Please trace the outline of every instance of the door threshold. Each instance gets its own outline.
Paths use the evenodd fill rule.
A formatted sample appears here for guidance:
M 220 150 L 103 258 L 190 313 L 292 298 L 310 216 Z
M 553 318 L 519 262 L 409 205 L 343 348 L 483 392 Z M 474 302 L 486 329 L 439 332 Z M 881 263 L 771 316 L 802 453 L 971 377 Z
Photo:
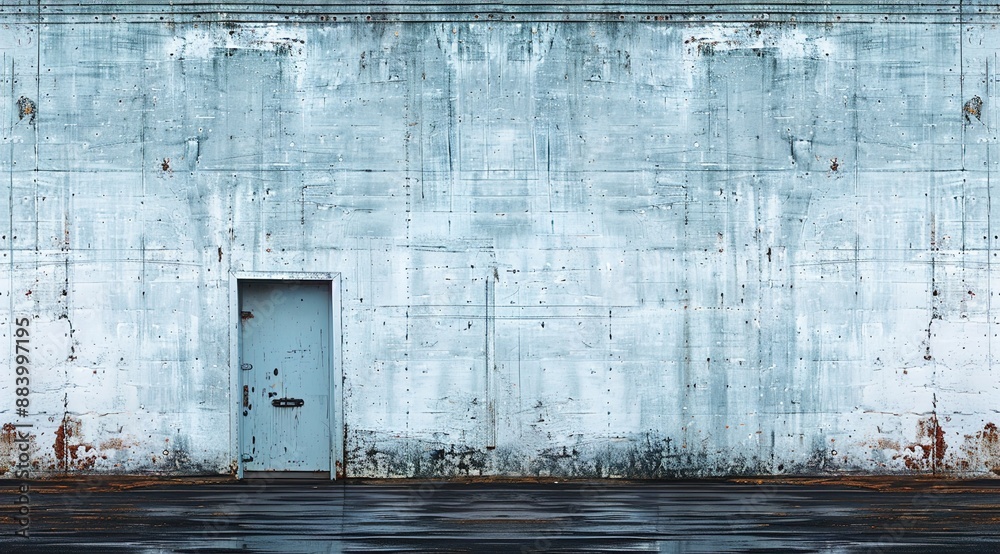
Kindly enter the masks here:
M 243 479 L 292 479 L 315 480 L 330 480 L 330 471 L 243 471 Z

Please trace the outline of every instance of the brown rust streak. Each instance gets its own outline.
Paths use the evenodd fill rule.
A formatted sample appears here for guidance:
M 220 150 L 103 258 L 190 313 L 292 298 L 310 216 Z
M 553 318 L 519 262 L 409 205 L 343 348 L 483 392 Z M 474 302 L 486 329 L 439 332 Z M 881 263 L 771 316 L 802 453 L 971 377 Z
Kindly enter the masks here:
M 82 422 L 78 419 L 65 415 L 62 422 L 55 432 L 55 440 L 53 446 L 58 469 L 65 472 L 72 468 L 85 470 L 93 467 L 96 462 L 96 457 L 85 457 L 81 458 L 79 450 L 83 448 L 85 453 L 94 449 L 93 445 L 83 443 L 71 444 L 73 438 L 81 436 Z
M 912 471 L 930 470 L 936 472 L 947 468 L 944 463 L 944 459 L 948 446 L 945 440 L 945 432 L 941 426 L 936 413 L 918 421 L 916 441 L 904 447 L 904 451 L 911 453 L 902 455 L 905 466 Z
M 65 420 L 57 429 L 55 433 L 54 452 L 61 470 L 65 471 L 66 467 L 66 441 Z

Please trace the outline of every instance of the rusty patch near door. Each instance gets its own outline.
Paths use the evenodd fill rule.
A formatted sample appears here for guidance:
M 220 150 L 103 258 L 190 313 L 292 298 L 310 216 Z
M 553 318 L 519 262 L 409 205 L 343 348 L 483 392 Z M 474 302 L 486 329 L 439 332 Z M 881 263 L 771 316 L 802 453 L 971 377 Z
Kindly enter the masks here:
M 254 318 L 254 316 L 252 312 L 248 311 L 241 311 L 240 313 L 240 317 L 242 321 L 245 321 Z

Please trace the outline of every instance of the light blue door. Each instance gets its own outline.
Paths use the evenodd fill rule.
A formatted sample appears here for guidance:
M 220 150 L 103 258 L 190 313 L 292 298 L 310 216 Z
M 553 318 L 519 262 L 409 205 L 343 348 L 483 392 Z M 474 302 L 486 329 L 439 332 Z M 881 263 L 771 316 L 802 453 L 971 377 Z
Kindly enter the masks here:
M 329 282 L 291 281 L 241 281 L 239 287 L 240 319 L 240 371 L 241 383 L 240 444 L 244 471 L 292 471 L 329 472 L 331 452 L 330 401 L 332 355 L 331 346 L 331 287 Z

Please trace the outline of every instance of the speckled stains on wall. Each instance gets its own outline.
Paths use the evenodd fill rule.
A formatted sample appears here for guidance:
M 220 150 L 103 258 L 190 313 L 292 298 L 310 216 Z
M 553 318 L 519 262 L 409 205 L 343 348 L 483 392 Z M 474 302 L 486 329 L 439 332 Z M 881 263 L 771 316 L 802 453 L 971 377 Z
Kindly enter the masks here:
M 17 417 L 13 373 L 0 379 L 0 423 L 31 422 L 32 459 L 37 473 L 228 473 L 238 458 L 230 417 L 234 410 L 230 276 L 237 272 L 322 272 L 340 275 L 345 453 L 341 472 L 348 476 L 541 475 L 619 477 L 847 472 L 990 476 L 1000 471 L 994 343 L 1000 348 L 992 282 L 1000 229 L 992 225 L 996 132 L 997 9 L 984 4 L 885 8 L 850 4 L 707 8 L 688 3 L 619 6 L 531 4 L 493 12 L 434 4 L 373 8 L 347 2 L 326 7 L 208 5 L 101 8 L 60 2 L 0 11 L 1 151 L 0 236 L 0 360 L 13 360 L 15 317 L 32 317 L 31 416 Z M 0 445 L 0 473 L 8 474 L 14 439 L 5 426 Z

